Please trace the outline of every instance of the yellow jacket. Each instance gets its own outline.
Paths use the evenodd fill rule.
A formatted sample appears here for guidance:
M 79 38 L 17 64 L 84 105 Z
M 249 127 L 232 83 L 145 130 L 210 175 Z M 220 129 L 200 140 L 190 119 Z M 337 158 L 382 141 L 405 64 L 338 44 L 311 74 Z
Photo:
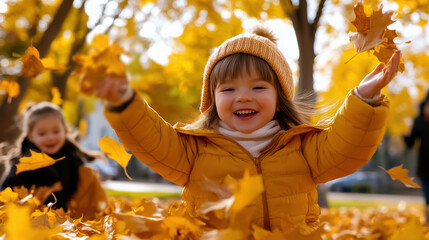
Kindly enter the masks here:
M 259 157 L 255 158 L 238 143 L 214 130 L 191 129 L 187 127 L 174 127 L 166 122 L 138 95 L 124 111 L 117 113 L 105 109 L 105 115 L 108 120 L 125 146 L 141 161 L 170 181 L 184 187 L 182 198 L 197 207 L 206 201 L 218 200 L 216 195 L 208 190 L 204 184 L 207 178 L 221 184 L 227 174 L 237 179 L 241 178 L 245 170 L 249 169 L 251 175 L 262 174 L 265 191 L 260 198 L 250 207 L 256 211 L 251 223 L 270 229 L 279 228 L 281 214 L 287 214 L 294 222 L 312 225 L 318 221 L 320 209 L 317 203 L 316 185 L 351 174 L 370 160 L 382 139 L 385 129 L 389 107 L 389 100 L 384 95 L 375 107 L 368 105 L 351 92 L 329 126 L 322 128 L 300 125 L 275 136 L 271 143 L 264 149 Z

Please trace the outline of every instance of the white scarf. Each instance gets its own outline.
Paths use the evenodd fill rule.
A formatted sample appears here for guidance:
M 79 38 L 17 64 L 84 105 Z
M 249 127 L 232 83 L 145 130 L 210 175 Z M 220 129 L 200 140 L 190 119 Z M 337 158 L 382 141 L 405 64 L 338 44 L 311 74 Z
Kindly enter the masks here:
M 219 121 L 219 125 L 217 130 L 222 134 L 235 140 L 248 151 L 250 152 L 252 156 L 256 158 L 260 155 L 260 151 L 269 144 L 274 136 L 280 132 L 282 132 L 279 124 L 277 120 L 272 120 L 264 126 L 250 133 L 244 133 L 235 130 L 231 128 L 225 123 L 223 121 Z

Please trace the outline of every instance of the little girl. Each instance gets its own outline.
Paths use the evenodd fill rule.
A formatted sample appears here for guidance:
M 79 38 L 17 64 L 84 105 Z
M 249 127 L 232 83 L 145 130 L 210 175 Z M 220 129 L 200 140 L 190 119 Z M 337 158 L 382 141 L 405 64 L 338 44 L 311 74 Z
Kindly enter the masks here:
M 327 127 L 307 126 L 307 117 L 297 103 L 293 100 L 294 92 L 292 73 L 287 62 L 275 43 L 272 33 L 260 27 L 253 33 L 241 34 L 226 41 L 216 49 L 209 59 L 205 69 L 200 109 L 202 113 L 202 119 L 191 125 L 173 127 L 167 123 L 137 94 L 129 88 L 126 79 L 106 79 L 93 89 L 94 94 L 107 101 L 105 115 L 123 143 L 139 159 L 168 180 L 183 187 L 182 199 L 197 208 L 207 201 L 214 201 L 218 198 L 203 185 L 207 179 L 222 183 L 227 174 L 237 179 L 241 178 L 246 170 L 263 177 L 264 193 L 250 207 L 254 212 L 252 223 L 270 230 L 280 227 L 281 216 L 287 214 L 294 223 L 313 227 L 318 221 L 320 210 L 317 201 L 317 185 L 352 173 L 369 161 L 383 137 L 389 109 L 388 99 L 379 91 L 391 81 L 397 72 L 400 56 L 399 51 L 394 54 L 387 67 L 381 64 L 361 82 L 359 86 L 349 93 L 342 107 Z
M 93 208 L 97 209 L 100 202 L 107 203 L 106 196 L 97 177 L 93 174 L 91 170 L 83 166 L 84 162 L 93 161 L 97 155 L 90 154 L 82 150 L 75 141 L 68 137 L 65 119 L 62 110 L 56 105 L 49 102 L 42 102 L 29 107 L 26 111 L 24 117 L 24 137 L 21 144 L 20 156 L 11 160 L 13 165 L 9 174 L 2 185 L 2 189 L 8 187 L 23 186 L 27 188 L 36 187 L 50 187 L 54 194 L 56 199 L 56 203 L 53 207 L 66 209 L 71 208 L 72 212 L 80 216 L 77 212 L 82 213 L 85 208 Z M 58 161 L 53 165 L 29 171 L 26 171 L 16 174 L 16 166 L 19 162 L 19 158 L 31 155 L 30 150 L 37 152 L 42 152 L 55 159 L 66 158 Z M 48 199 L 41 199 L 46 204 L 55 202 L 54 197 L 48 193 L 44 196 Z

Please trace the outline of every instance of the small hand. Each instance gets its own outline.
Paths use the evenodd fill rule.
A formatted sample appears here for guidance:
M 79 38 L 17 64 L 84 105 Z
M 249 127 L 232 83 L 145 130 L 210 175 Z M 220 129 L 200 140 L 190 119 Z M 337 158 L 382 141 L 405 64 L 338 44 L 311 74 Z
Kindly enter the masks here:
M 367 75 L 361 82 L 357 88 L 357 92 L 364 98 L 368 98 L 369 99 L 377 95 L 381 90 L 383 88 L 389 84 L 397 74 L 399 67 L 401 53 L 398 49 L 392 56 L 386 68 L 382 62 L 376 67 L 374 71 Z
M 112 78 L 113 77 L 106 77 L 97 87 L 94 91 L 94 95 L 110 103 L 115 103 L 119 101 L 125 93 L 129 87 L 127 80 L 125 77 Z

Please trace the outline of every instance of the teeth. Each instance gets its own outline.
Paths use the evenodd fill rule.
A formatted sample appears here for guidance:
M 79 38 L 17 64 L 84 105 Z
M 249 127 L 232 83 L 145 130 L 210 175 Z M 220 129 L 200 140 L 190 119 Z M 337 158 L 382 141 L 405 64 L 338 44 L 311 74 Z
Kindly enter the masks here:
M 257 113 L 255 111 L 247 110 L 239 110 L 241 111 L 237 111 L 233 113 L 241 115 L 244 114 L 242 115 L 247 114 L 252 114 Z

